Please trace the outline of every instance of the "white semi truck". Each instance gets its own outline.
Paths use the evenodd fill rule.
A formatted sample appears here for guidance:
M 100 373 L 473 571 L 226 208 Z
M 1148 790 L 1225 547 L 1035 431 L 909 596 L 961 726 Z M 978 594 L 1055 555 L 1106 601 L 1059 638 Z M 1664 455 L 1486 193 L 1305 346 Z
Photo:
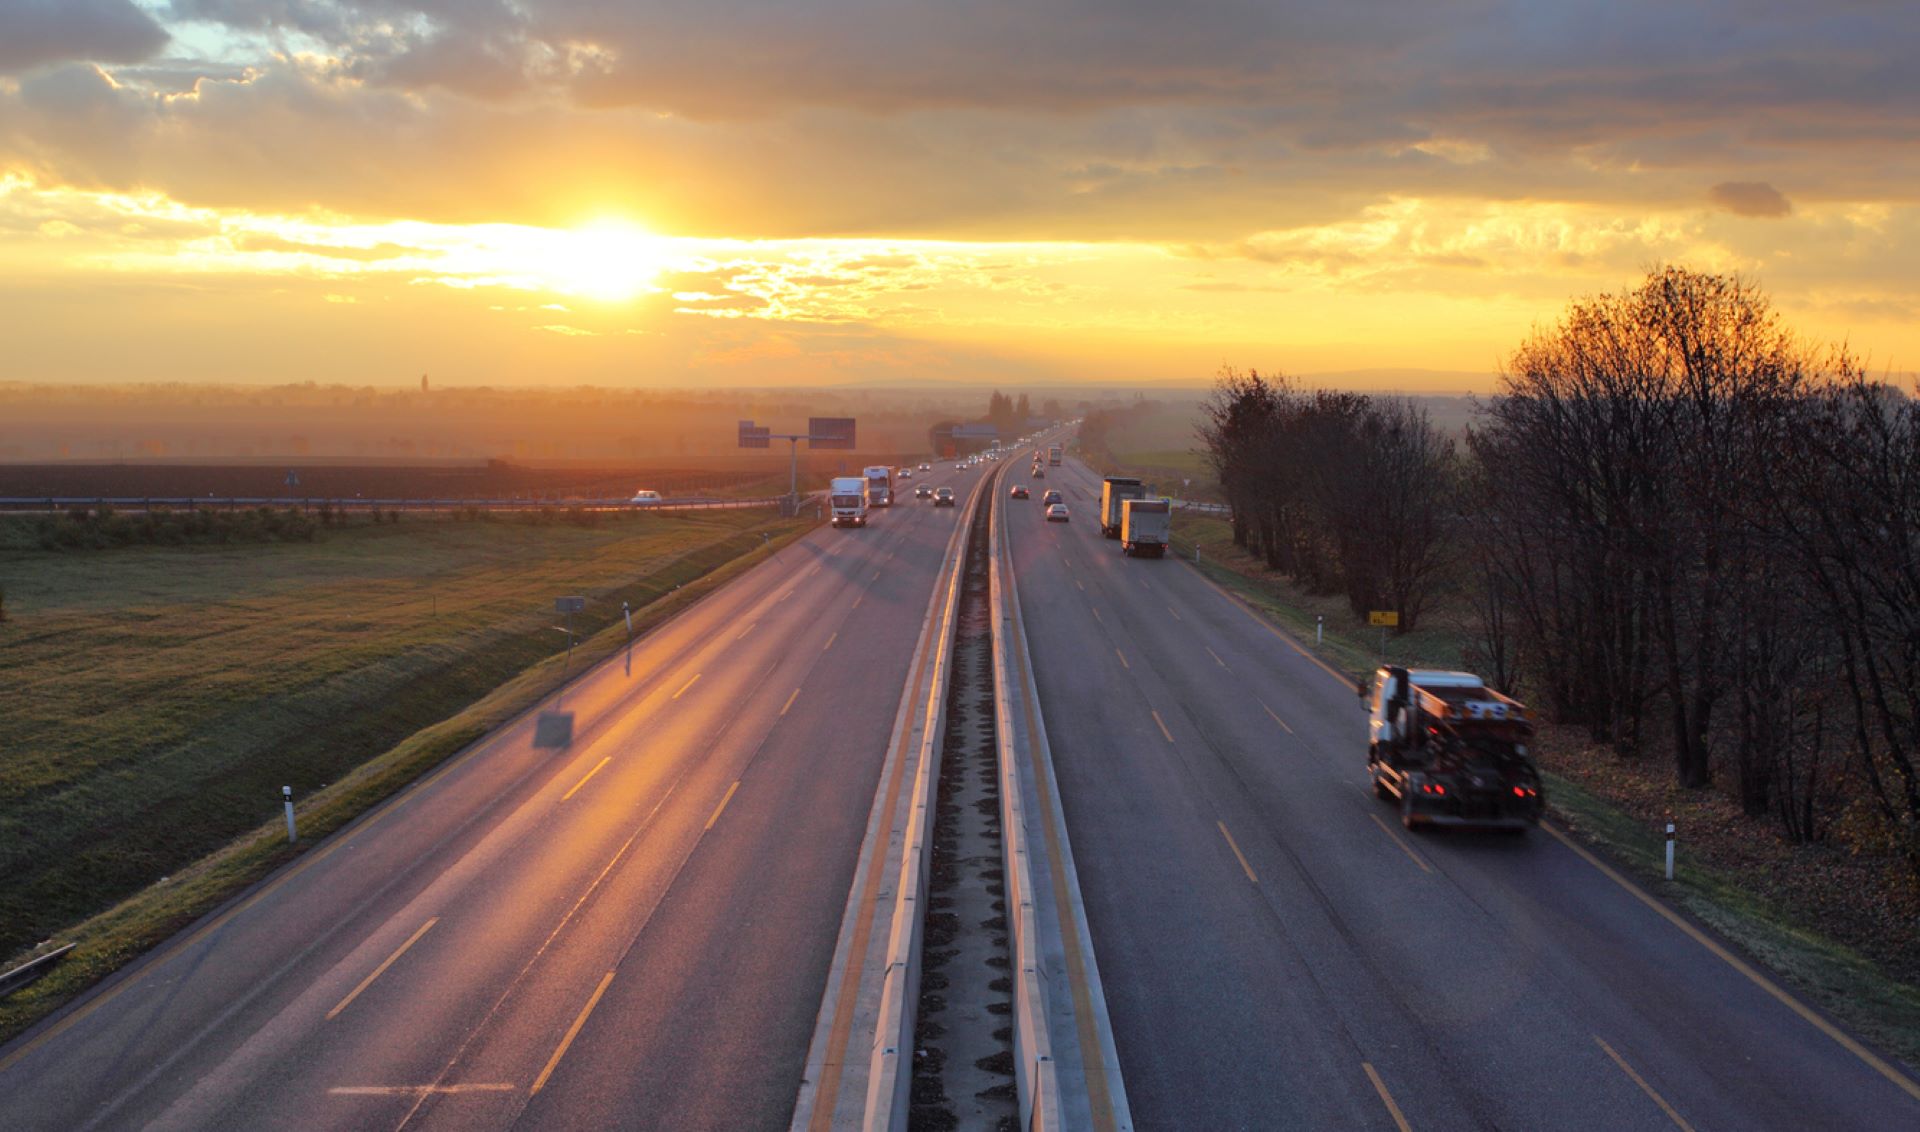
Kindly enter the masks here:
M 892 505 L 893 469 L 888 466 L 869 466 L 862 471 L 868 486 L 868 503 L 870 507 L 884 507 Z
M 865 476 L 855 477 L 834 477 L 830 482 L 829 499 L 832 526 L 864 527 L 867 522 L 869 503 L 869 481 Z
M 1159 557 L 1164 555 L 1170 541 L 1171 527 L 1171 503 L 1165 499 L 1124 499 L 1121 503 L 1120 540 L 1123 555 Z
M 1063 448 L 1059 445 L 1054 445 L 1049 447 L 1048 452 L 1048 462 L 1049 466 L 1061 466 L 1063 457 Z

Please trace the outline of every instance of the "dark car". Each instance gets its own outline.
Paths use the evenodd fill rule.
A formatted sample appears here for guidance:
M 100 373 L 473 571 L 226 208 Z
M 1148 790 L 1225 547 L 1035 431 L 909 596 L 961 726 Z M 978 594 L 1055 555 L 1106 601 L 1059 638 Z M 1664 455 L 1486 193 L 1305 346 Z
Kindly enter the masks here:
M 933 506 L 955 506 L 954 492 L 948 487 L 940 487 L 934 492 L 933 501 Z
M 933 494 L 933 490 L 930 485 L 920 484 L 915 487 L 915 497 L 922 499 L 931 498 Z
M 1025 485 L 1014 484 L 1010 490 L 1010 497 L 1016 499 L 1029 499 L 1031 494 Z
M 1045 473 L 1043 467 L 1038 464 L 1034 464 L 1031 469 L 1031 478 L 1045 478 Z
M 1049 489 L 1043 494 L 1042 503 L 1048 505 L 1063 503 L 1064 501 L 1062 493 L 1056 489 Z

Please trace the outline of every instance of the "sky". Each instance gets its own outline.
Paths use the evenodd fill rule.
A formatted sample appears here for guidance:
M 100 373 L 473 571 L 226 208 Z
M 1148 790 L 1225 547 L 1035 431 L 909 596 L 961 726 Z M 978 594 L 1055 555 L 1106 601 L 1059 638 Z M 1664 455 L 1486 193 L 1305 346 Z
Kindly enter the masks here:
M 1512 349 L 1580 296 L 1624 289 L 1663 262 L 1747 276 L 1810 341 L 1847 343 L 1876 369 L 1920 370 L 1920 6 L 1904 0 L 763 0 L 0 0 L 0 381 L 329 382 L 713 387 L 856 382 L 1204 382 L 1224 364 L 1436 389 L 1484 389 Z

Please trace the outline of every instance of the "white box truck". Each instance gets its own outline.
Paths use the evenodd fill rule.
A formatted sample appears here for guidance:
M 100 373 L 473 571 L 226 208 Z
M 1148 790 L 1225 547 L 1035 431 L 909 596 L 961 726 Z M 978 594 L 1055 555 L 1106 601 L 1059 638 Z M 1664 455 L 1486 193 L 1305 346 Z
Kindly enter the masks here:
M 1121 504 L 1121 547 L 1123 555 L 1159 557 L 1163 556 L 1170 541 L 1171 521 L 1171 503 L 1165 499 L 1124 499 Z
M 831 525 L 835 527 L 862 527 L 866 525 L 869 506 L 868 481 L 864 476 L 854 477 L 834 477 L 830 482 L 829 501 L 831 512 Z

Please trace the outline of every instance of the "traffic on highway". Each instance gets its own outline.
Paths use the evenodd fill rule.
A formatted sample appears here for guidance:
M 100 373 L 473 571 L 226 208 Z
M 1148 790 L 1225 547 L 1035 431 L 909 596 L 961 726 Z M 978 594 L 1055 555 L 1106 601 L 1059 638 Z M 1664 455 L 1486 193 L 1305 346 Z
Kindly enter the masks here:
M 1255 1128 L 1920 1128 L 1920 1087 L 1909 1072 L 1544 818 L 1527 706 L 1462 673 L 1384 666 L 1361 686 L 1180 556 L 1168 501 L 1136 477 L 1099 475 L 1072 456 L 1070 424 L 985 453 L 869 467 L 830 480 L 819 527 L 627 647 L 0 1050 L 0 1124 L 10 1129 L 833 1128 L 930 1126 L 1119 1129 Z M 981 768 L 979 886 L 968 896 L 943 848 L 959 785 L 941 767 L 967 745 Z M 989 1042 L 1002 1084 L 974 1091 L 961 1033 Z M 542 718 L 567 716 L 568 738 L 546 742 Z M 970 983 L 953 956 L 992 967 Z

